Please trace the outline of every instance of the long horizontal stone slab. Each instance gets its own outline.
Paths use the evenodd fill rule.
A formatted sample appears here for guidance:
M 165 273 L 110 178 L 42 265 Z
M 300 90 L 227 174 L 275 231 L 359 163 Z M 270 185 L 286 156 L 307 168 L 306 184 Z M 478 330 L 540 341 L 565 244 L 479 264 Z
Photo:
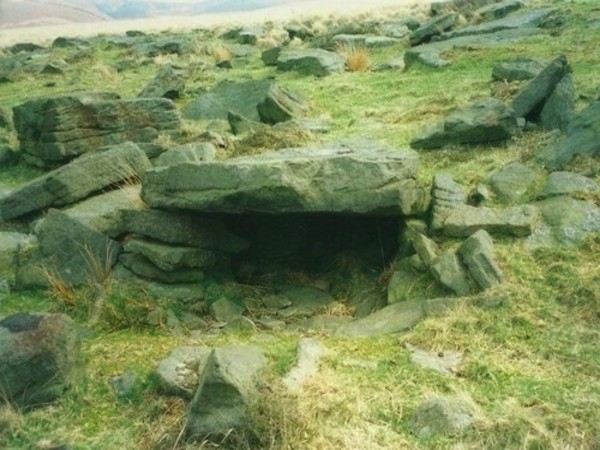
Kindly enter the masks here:
M 524 205 L 502 208 L 475 207 L 467 205 L 462 205 L 449 212 L 442 225 L 442 233 L 448 236 L 466 237 L 471 235 L 481 229 L 485 230 L 491 234 L 505 234 L 520 237 L 527 236 L 531 234 L 540 221 L 540 214 L 537 207 L 529 205 Z
M 181 209 L 215 213 L 343 213 L 408 215 L 422 210 L 424 191 L 417 183 L 416 177 L 419 166 L 418 155 L 412 151 L 402 151 L 370 143 L 341 145 L 337 147 L 290 149 L 258 155 L 196 164 L 183 164 L 150 170 L 146 173 L 141 196 L 147 204 L 154 208 Z

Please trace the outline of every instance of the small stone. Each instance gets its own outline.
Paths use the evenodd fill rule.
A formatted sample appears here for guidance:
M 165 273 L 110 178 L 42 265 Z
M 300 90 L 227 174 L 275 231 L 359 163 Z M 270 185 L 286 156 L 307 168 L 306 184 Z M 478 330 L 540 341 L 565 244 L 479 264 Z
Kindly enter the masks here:
M 224 297 L 214 302 L 210 306 L 210 312 L 214 319 L 220 322 L 228 323 L 230 321 L 238 318 L 242 315 L 245 310 L 245 307 L 228 299 Z
M 421 404 L 417 409 L 410 422 L 410 429 L 421 439 L 426 439 L 438 435 L 451 435 L 462 431 L 468 428 L 472 425 L 473 421 L 472 417 L 466 409 L 459 403 L 455 400 L 439 397 L 434 397 Z

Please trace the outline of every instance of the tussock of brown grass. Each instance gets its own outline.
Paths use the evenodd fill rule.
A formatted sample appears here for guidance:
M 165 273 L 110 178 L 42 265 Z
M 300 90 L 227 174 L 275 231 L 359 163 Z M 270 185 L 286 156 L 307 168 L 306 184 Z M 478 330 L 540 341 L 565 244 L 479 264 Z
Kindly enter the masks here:
M 6 436 L 17 433 L 24 425 L 24 420 L 22 415 L 15 407 L 7 403 L 0 406 L 0 444 L 1 444 L 3 436 Z
M 347 69 L 351 72 L 365 72 L 369 70 L 371 66 L 371 61 L 369 53 L 366 47 L 362 45 L 344 44 L 338 46 L 337 51 L 345 58 Z
M 116 83 L 118 80 L 118 74 L 115 68 L 104 64 L 95 64 L 92 68 L 94 75 L 98 81 L 109 83 Z
M 230 50 L 225 47 L 221 45 L 213 47 L 213 48 L 211 52 L 211 55 L 214 59 L 216 64 L 218 64 L 226 61 L 230 61 L 233 57 L 233 56 Z

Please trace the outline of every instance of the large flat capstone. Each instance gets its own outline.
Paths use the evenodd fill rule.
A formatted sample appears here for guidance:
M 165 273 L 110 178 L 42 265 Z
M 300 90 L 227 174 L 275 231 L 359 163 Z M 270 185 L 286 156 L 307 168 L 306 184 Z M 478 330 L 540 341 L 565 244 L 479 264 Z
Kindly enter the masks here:
M 320 213 L 400 214 L 406 215 L 418 212 L 423 208 L 423 190 L 415 180 L 419 164 L 418 154 L 411 151 L 402 151 L 371 143 L 345 143 L 333 147 L 290 149 L 258 155 L 196 164 L 181 164 L 147 171 L 142 190 L 142 198 L 150 207 L 192 210 L 215 213 Z

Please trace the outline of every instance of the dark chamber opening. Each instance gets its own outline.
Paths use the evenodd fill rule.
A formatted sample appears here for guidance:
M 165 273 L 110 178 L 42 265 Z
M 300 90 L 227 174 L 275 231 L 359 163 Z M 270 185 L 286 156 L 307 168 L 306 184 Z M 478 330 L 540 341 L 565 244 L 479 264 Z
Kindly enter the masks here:
M 321 273 L 329 270 L 333 262 L 340 257 L 348 256 L 359 262 L 364 269 L 378 272 L 385 268 L 397 252 L 401 218 L 334 214 L 282 214 L 278 215 L 252 214 L 229 216 L 225 219 L 228 229 L 247 240 L 250 244 L 249 248 L 233 258 L 234 267 L 249 263 L 262 273 L 286 268 L 304 271 L 308 273 Z

